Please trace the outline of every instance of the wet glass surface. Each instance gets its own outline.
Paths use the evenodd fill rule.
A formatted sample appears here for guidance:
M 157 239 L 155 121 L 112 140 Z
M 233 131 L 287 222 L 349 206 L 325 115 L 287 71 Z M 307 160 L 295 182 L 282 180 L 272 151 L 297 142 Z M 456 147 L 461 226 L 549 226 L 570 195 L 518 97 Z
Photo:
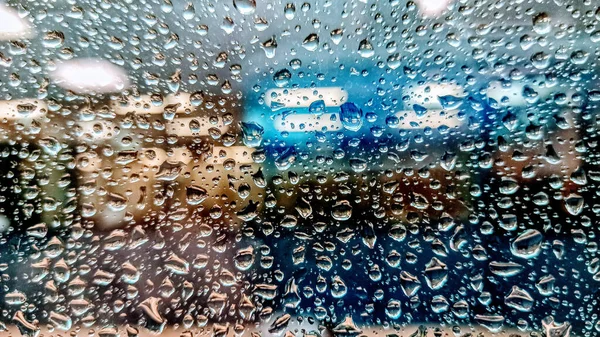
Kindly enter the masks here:
M 600 212 L 599 111 L 600 4 L 591 0 L 421 0 L 283 1 L 92 0 L 10 1 L 0 4 L 0 327 L 3 336 L 67 336 L 132 337 L 140 335 L 240 337 L 501 336 L 562 337 L 600 335 L 600 265 L 598 216 Z

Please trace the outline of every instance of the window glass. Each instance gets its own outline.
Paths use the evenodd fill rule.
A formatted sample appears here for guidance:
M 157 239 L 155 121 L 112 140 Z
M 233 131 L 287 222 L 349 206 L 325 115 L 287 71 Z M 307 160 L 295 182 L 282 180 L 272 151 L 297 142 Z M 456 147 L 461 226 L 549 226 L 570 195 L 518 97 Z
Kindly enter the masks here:
M 308 0 L 304 1 L 236 0 L 8 0 L 0 5 L 0 330 L 3 336 L 87 336 L 110 337 L 161 336 L 270 337 L 474 336 L 591 337 L 600 335 L 600 191 L 599 109 L 600 5 L 595 0 Z

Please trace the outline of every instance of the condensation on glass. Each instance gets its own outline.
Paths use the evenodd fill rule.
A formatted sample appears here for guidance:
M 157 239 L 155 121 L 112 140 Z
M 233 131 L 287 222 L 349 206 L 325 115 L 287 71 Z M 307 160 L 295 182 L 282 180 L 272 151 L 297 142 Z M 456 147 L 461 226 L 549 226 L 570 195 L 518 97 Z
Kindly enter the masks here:
M 87 336 L 110 337 L 160 336 L 271 337 L 475 336 L 590 337 L 600 335 L 600 227 L 600 131 L 600 5 L 594 0 L 302 0 L 207 0 L 8 0 L 0 4 L 0 328 L 2 336 Z

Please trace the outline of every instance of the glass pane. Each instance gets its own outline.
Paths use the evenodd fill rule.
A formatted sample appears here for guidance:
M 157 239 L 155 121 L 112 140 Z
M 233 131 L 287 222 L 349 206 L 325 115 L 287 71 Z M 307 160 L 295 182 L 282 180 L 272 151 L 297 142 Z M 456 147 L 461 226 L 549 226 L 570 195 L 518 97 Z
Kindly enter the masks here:
M 598 218 L 600 212 L 599 89 L 600 6 L 593 0 L 349 0 L 265 1 L 141 0 L 10 0 L 0 4 L 0 301 L 0 330 L 3 336 L 71 336 L 128 337 L 155 335 L 186 337 L 206 336 L 225 337 L 520 336 L 543 337 L 596 336 L 600 334 L 600 264 Z

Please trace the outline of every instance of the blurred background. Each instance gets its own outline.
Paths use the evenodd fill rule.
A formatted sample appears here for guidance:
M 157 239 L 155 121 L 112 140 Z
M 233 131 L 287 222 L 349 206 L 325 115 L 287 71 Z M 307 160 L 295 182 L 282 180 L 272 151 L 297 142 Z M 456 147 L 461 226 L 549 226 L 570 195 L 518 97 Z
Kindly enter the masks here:
M 52 0 L 0 2 L 0 273 L 0 330 L 9 335 L 39 336 L 92 335 L 107 337 L 159 334 L 187 337 L 202 335 L 227 336 L 424 336 L 467 335 L 595 336 L 600 333 L 600 261 L 597 216 L 600 211 L 598 153 L 600 6 L 591 0 L 526 1 L 522 0 L 307 1 Z

